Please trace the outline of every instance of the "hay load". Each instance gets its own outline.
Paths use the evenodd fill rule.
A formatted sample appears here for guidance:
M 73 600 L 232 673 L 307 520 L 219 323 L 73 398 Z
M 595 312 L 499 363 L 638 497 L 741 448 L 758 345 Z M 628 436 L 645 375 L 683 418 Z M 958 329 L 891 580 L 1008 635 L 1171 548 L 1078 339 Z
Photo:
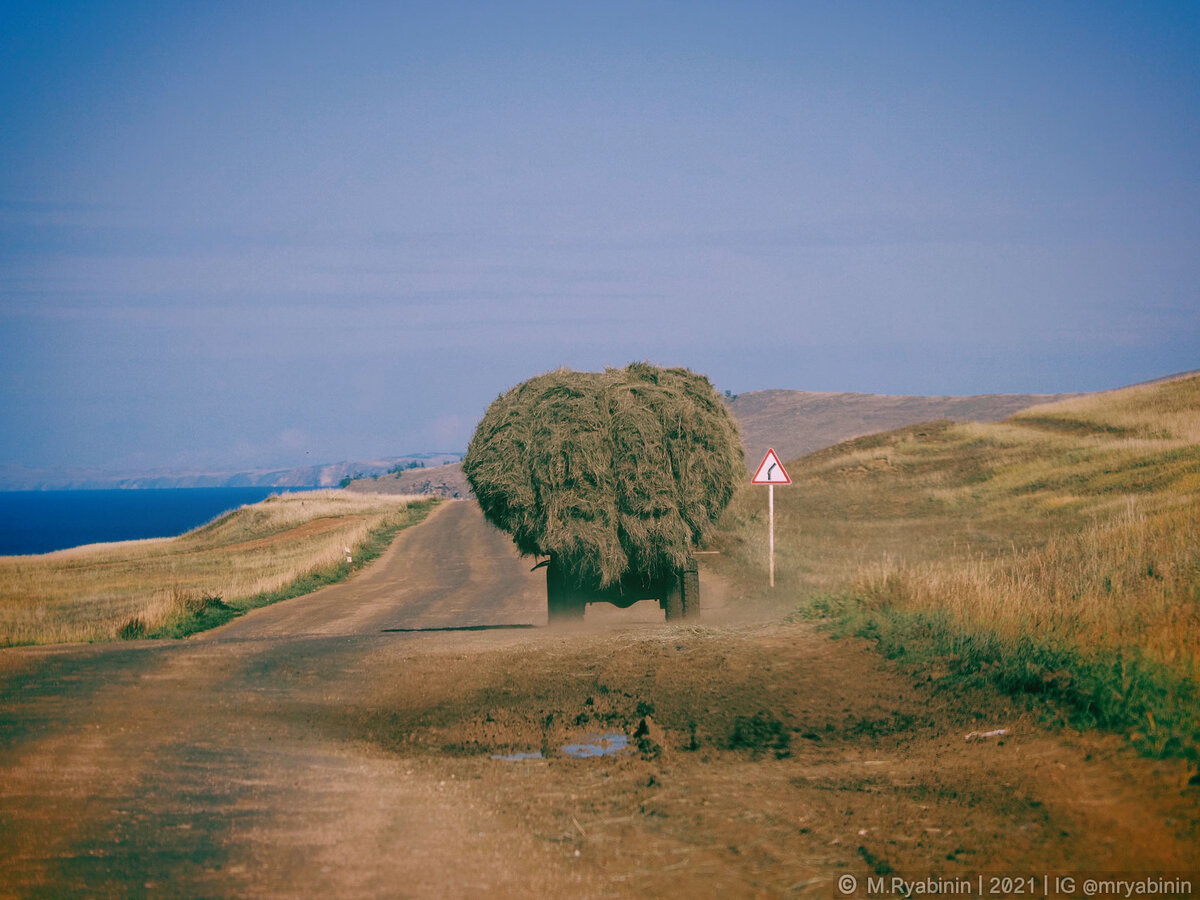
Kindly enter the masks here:
M 659 587 L 694 569 L 693 549 L 730 500 L 737 477 L 743 472 L 742 448 L 735 425 L 707 378 L 682 368 L 664 369 L 642 363 L 596 373 L 560 370 L 533 378 L 503 394 L 489 407 L 470 444 L 463 469 L 488 520 L 511 535 L 522 554 L 550 556 L 549 582 L 564 578 L 575 591 L 592 591 L 582 602 L 621 597 Z

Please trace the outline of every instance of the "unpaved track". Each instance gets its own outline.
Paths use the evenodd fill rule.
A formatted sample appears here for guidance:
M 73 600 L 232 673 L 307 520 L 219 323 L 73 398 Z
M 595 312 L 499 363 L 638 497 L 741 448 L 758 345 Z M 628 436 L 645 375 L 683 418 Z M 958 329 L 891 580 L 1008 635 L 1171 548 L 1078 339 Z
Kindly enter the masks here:
M 566 871 L 529 837 L 513 833 L 487 809 L 461 815 L 474 802 L 459 785 L 376 749 L 318 733 L 289 707 L 296 693 L 287 687 L 296 677 L 316 687 L 326 705 L 351 702 L 370 680 L 372 658 L 404 642 L 503 641 L 524 633 L 385 632 L 394 629 L 545 624 L 543 583 L 515 554 L 508 539 L 485 524 L 474 503 L 448 503 L 421 526 L 404 532 L 379 561 L 353 581 L 256 612 L 201 638 L 187 641 L 16 649 L 0 652 L 0 891 L 2 896 L 326 896 L 551 895 L 578 888 L 578 876 Z M 502 863 L 516 855 L 531 863 L 517 873 Z
M 430 629 L 469 626 L 545 625 L 544 573 L 530 573 L 530 562 L 518 559 L 510 539 L 486 523 L 475 503 L 455 502 L 441 505 L 425 525 L 404 531 L 378 562 L 352 580 L 287 602 L 255 611 L 208 635 L 216 639 L 266 639 L 307 635 L 376 635 L 388 629 Z

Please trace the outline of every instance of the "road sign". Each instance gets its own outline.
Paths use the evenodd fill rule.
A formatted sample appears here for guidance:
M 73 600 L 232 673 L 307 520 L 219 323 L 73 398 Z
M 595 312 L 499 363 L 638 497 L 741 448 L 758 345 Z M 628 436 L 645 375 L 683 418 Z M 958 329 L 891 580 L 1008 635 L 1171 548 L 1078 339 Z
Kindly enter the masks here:
M 769 571 L 770 587 L 774 588 L 774 504 L 773 489 L 776 484 L 791 484 L 791 480 L 774 450 L 770 448 L 752 479 L 752 485 L 768 485 L 769 527 Z
M 791 484 L 791 480 L 774 450 L 770 448 L 752 479 L 752 484 L 760 485 L 783 484 Z

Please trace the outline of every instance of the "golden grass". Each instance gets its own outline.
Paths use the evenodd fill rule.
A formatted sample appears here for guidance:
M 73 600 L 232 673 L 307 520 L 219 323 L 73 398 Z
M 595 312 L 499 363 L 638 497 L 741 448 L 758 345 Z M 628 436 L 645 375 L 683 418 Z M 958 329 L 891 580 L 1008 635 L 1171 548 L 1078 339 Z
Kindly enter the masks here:
M 140 629 L 155 632 L 173 617 L 203 606 L 206 598 L 221 598 L 226 604 L 276 590 L 308 572 L 344 562 L 347 548 L 356 548 L 373 530 L 403 519 L 412 496 L 321 491 L 277 496 L 227 514 L 177 538 L 90 545 L 38 556 L 0 557 L 0 645 L 108 640 L 119 636 L 122 628 L 140 619 Z
M 1200 565 L 1200 507 L 1195 502 L 1153 515 L 1133 514 L 1071 533 L 1054 535 L 1041 546 L 1004 555 L 919 562 L 889 562 L 866 568 L 853 585 L 862 594 L 909 610 L 946 612 L 971 631 L 988 630 L 1009 644 L 1030 636 L 1043 645 L 1071 650 L 1123 650 L 1132 645 L 1164 663 L 1181 664 L 1193 673 L 1200 658 L 1200 606 L 1196 580 Z
M 945 613 L 965 629 L 984 630 L 1013 641 L 1026 637 L 1067 650 L 1134 649 L 1195 674 L 1200 656 L 1200 375 L 1035 407 L 998 424 L 929 424 L 853 441 L 787 464 L 795 484 L 776 490 L 777 595 L 805 597 L 850 592 L 903 610 Z M 766 569 L 765 490 L 745 486 L 733 501 L 722 538 L 731 574 L 743 569 L 761 582 Z
M 1017 422 L 1047 419 L 1099 428 L 1113 433 L 1119 430 L 1160 439 L 1173 439 L 1192 444 L 1200 444 L 1200 411 L 1195 403 L 1199 375 L 1185 375 L 1166 381 L 1084 396 L 1033 407 L 1014 416 L 1010 421 Z

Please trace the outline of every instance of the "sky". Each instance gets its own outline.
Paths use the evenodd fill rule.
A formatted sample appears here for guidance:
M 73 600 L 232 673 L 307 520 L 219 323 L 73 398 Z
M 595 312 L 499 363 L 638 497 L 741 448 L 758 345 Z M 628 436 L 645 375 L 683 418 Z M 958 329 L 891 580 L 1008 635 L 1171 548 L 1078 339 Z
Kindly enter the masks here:
M 0 0 L 0 465 L 121 471 L 285 466 L 463 449 L 489 402 L 519 381 L 560 366 L 590 370 L 642 360 L 692 368 L 733 394 L 771 388 L 932 395 L 1103 390 L 1200 367 L 1200 4 L 1193 2 L 521 2 L 73 2 Z

